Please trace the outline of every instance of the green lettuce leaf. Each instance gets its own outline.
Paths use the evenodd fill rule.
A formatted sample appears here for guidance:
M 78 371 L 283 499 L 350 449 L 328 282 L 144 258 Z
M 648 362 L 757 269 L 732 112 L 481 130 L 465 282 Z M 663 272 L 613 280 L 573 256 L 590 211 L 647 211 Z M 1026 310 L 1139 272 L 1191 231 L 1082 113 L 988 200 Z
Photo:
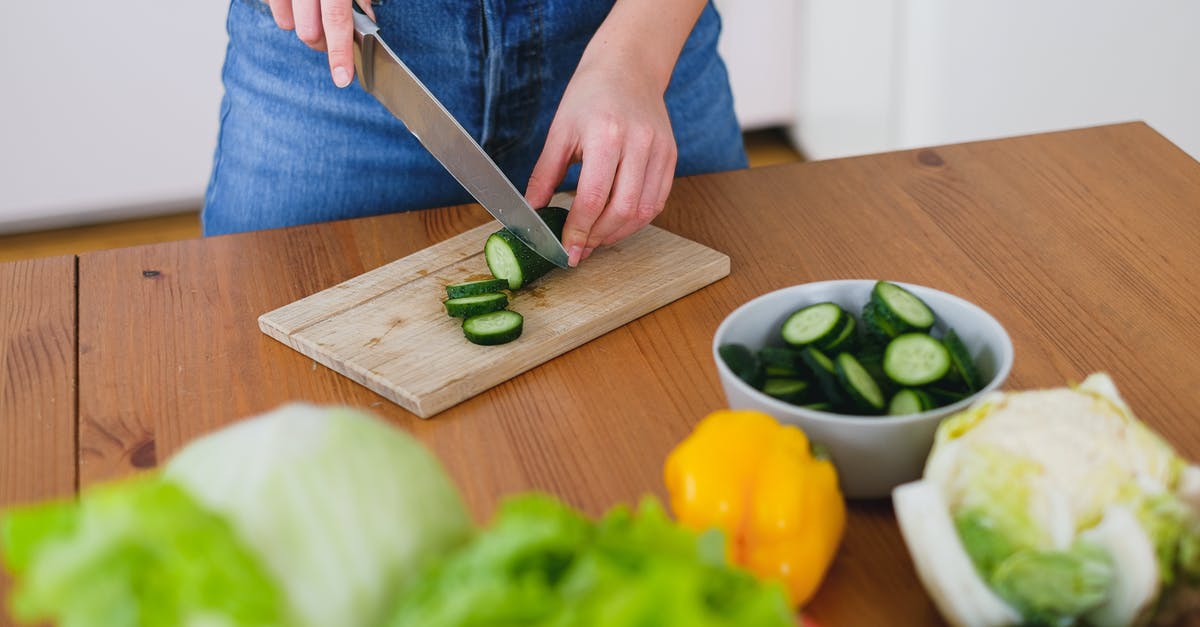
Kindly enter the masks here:
M 418 585 L 402 597 L 390 625 L 436 627 L 472 625 L 621 626 L 694 625 L 699 627 L 725 625 L 794 625 L 794 619 L 781 589 L 725 564 L 720 534 L 696 535 L 674 524 L 655 500 L 645 499 L 636 512 L 618 506 L 594 523 L 576 511 L 550 497 L 534 494 L 511 498 L 502 504 L 492 524 L 465 547 L 431 568 Z
M 180 487 L 152 475 L 85 491 L 78 501 L 51 502 L 8 511 L 0 524 L 3 554 L 8 568 L 18 578 L 11 605 L 16 618 L 25 621 L 51 620 L 62 626 L 106 625 L 111 627 L 162 625 L 278 625 L 286 622 L 280 593 L 259 562 L 238 539 L 226 521 L 204 509 Z

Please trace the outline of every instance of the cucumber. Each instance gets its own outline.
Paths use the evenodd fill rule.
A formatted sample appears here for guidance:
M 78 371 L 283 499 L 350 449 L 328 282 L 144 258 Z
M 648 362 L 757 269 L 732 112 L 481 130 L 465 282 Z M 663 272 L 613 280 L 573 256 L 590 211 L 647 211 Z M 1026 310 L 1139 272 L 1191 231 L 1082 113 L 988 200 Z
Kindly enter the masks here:
M 922 389 L 932 400 L 934 407 L 941 407 L 955 403 L 968 397 L 970 393 L 960 390 L 940 386 L 928 386 Z
M 815 344 L 817 348 L 829 354 L 839 352 L 845 352 L 851 350 L 855 343 L 857 323 L 854 316 L 847 314 L 841 330 L 836 336 L 826 341 L 820 341 Z
M 868 302 L 863 308 L 862 313 L 865 341 L 864 343 L 881 346 L 885 346 L 892 339 L 900 334 L 897 329 L 887 317 L 879 311 L 878 306 L 873 302 Z
M 485 260 L 494 277 L 507 281 L 509 289 L 516 290 L 529 284 L 557 267 L 552 263 L 539 255 L 506 229 L 501 229 L 488 237 L 484 247 Z M 558 207 L 545 207 L 536 212 L 552 230 L 560 240 L 568 211 Z
M 780 378 L 767 378 L 762 386 L 762 390 L 765 394 L 786 402 L 795 403 L 802 400 L 806 397 L 811 385 L 806 381 L 798 379 Z
M 825 401 L 829 402 L 835 408 L 845 405 L 845 396 L 837 379 L 836 366 L 830 358 L 820 351 L 810 346 L 802 352 L 804 360 L 824 396 Z
M 764 362 L 764 371 L 767 378 L 788 379 L 798 379 L 803 377 L 803 372 L 790 368 L 781 366 L 769 365 Z
M 736 376 L 757 389 L 761 389 L 765 380 L 765 371 L 762 363 L 754 353 L 744 345 L 735 343 L 722 345 L 718 349 L 718 354 L 724 362 Z
M 805 370 L 804 362 L 800 352 L 794 349 L 772 346 L 768 346 L 758 350 L 758 357 L 766 367 L 784 368 L 800 374 Z
M 505 309 L 508 303 L 507 294 L 496 292 L 455 298 L 442 301 L 449 316 L 463 318 Z
M 834 359 L 837 378 L 847 396 L 857 408 L 873 413 L 878 413 L 884 410 L 886 402 L 884 395 L 878 384 L 869 373 L 852 354 L 843 351 Z
M 942 338 L 942 342 L 948 351 L 952 361 L 954 373 L 972 394 L 982 388 L 981 377 L 972 360 L 966 347 L 953 329 L 949 329 Z
M 801 407 L 815 411 L 824 412 L 829 412 L 831 413 L 835 411 L 834 407 L 831 403 L 823 401 L 816 402 L 800 405 Z
M 790 314 L 783 324 L 781 332 L 784 341 L 793 346 L 802 347 L 812 344 L 826 343 L 838 337 L 844 328 L 848 315 L 838 304 L 831 302 L 823 302 L 804 307 Z
M 899 285 L 884 281 L 878 281 L 872 289 L 870 300 L 875 306 L 876 311 L 899 333 L 917 331 L 926 332 L 933 326 L 935 319 L 933 311 L 919 298 Z
M 494 279 L 477 280 L 447 285 L 446 288 L 448 298 L 453 299 L 501 291 L 508 288 L 508 281 L 503 279 Z
M 481 345 L 498 345 L 513 341 L 521 335 L 523 330 L 523 315 L 510 310 L 499 310 L 468 317 L 463 321 L 462 328 L 467 339 L 473 343 Z
M 888 405 L 887 415 L 901 415 L 918 413 L 932 408 L 936 406 L 930 395 L 923 390 L 911 388 L 901 388 L 892 397 Z
M 887 376 L 898 384 L 905 386 L 920 386 L 935 382 L 945 377 L 951 369 L 951 360 L 949 352 L 941 342 L 924 333 L 906 333 L 897 337 L 890 342 L 885 350 L 882 367 Z

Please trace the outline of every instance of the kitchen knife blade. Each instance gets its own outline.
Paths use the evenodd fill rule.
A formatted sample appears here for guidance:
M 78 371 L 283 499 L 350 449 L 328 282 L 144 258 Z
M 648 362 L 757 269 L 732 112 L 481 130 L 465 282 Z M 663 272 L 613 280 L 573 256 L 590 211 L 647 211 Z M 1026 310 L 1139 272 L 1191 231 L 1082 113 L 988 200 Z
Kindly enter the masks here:
M 365 15 L 355 10 L 355 64 L 360 85 L 398 118 L 421 143 L 482 206 L 511 232 L 541 256 L 560 267 L 568 267 L 568 254 L 559 240 L 481 147 L 397 56 L 380 36 L 378 26 Z

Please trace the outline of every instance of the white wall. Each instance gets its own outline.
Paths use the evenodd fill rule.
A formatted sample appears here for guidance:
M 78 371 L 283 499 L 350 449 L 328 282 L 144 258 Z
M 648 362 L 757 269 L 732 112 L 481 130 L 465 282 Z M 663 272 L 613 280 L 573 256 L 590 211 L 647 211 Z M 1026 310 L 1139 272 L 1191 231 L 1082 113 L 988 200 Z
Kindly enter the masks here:
M 220 73 L 226 39 L 224 25 L 227 3 L 217 0 L 163 3 L 146 0 L 31 2 L 6 1 L 0 12 L 0 76 L 4 76 L 0 107 L 0 232 L 28 230 L 140 215 L 160 209 L 199 208 L 215 144 L 221 86 Z
M 786 126 L 792 123 L 796 108 L 798 52 L 795 30 L 798 8 L 797 0 L 713 0 L 722 18 L 723 31 L 718 47 L 729 72 L 736 114 L 743 128 L 748 130 L 776 126 Z
M 1137 3 L 1120 0 L 1078 0 L 1055 2 L 1036 0 L 862 0 L 848 4 L 839 0 L 803 0 L 797 27 L 800 49 L 800 93 L 792 136 L 811 158 L 824 158 L 1142 119 L 1197 159 L 1200 155 L 1200 5 L 1191 0 L 1165 0 Z

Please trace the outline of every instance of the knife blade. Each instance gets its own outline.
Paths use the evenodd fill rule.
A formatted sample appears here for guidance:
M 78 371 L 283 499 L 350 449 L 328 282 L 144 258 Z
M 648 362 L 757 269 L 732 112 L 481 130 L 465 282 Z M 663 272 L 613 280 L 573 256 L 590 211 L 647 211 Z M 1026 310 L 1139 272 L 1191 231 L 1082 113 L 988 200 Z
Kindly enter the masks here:
M 390 48 L 379 34 L 379 27 L 366 15 L 354 11 L 355 66 L 360 85 L 397 117 L 420 142 L 479 203 L 506 228 L 541 256 L 560 267 L 568 267 L 568 254 L 559 240 L 482 148 Z

